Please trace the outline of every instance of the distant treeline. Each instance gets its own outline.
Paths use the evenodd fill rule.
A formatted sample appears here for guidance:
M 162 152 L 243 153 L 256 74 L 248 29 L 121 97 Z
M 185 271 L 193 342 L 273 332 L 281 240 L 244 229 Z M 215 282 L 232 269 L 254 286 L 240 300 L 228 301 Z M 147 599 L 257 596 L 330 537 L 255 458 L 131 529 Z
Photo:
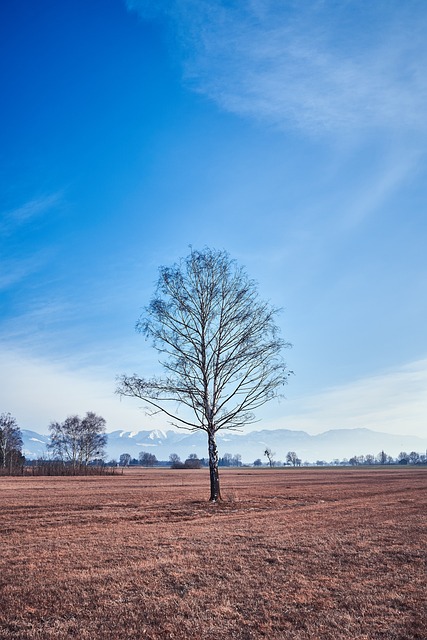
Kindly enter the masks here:
M 84 476 L 107 475 L 114 475 L 117 471 L 117 467 L 107 465 L 101 461 L 98 463 L 94 463 L 73 465 L 69 463 L 65 463 L 60 460 L 52 460 L 40 459 L 27 462 L 23 465 L 21 475 L 30 476 Z
M 138 465 L 146 467 L 162 466 L 174 469 L 198 469 L 209 466 L 208 458 L 200 458 L 192 452 L 184 461 L 175 453 L 170 454 L 168 461 L 158 461 L 154 454 L 142 450 L 137 459 L 126 453 L 121 454 L 118 461 L 113 459 L 105 463 L 107 438 L 104 418 L 88 411 L 83 419 L 76 415 L 67 417 L 62 423 L 54 422 L 50 423 L 51 442 L 48 446 L 50 457 L 26 462 L 22 452 L 22 435 L 16 420 L 10 413 L 1 413 L 0 418 L 0 475 L 51 475 L 64 476 L 113 474 L 115 469 Z M 376 455 L 369 454 L 340 459 L 336 458 L 331 461 L 319 460 L 312 462 L 303 461 L 293 450 L 286 454 L 285 462 L 275 459 L 275 454 L 268 446 L 263 453 L 269 462 L 264 463 L 259 457 L 250 466 L 261 467 L 267 465 L 271 467 L 329 466 L 410 465 L 420 465 L 427 464 L 427 453 L 409 452 L 402 451 L 395 459 L 383 450 Z M 242 455 L 225 453 L 218 460 L 218 467 L 242 467 Z
M 322 460 L 318 460 L 314 462 L 304 461 L 298 457 L 296 453 L 291 451 L 286 454 L 286 462 L 274 459 L 275 453 L 271 449 L 267 448 L 264 453 L 268 460 L 268 465 L 272 467 L 291 466 L 296 467 L 305 466 L 354 466 L 363 465 L 367 466 L 372 465 L 402 465 L 409 464 L 416 465 L 427 464 L 427 451 L 424 455 L 414 451 L 408 453 L 401 451 L 398 456 L 394 458 L 382 450 L 379 454 L 375 455 L 370 454 L 354 456 L 348 459 L 346 458 L 340 459 L 336 458 L 330 461 Z M 263 466 L 263 461 L 259 458 L 254 461 L 253 466 Z
M 51 443 L 47 446 L 53 458 L 27 462 L 22 452 L 23 443 L 20 429 L 15 418 L 9 413 L 0 414 L 0 475 L 97 475 L 113 472 L 104 464 L 105 450 L 107 439 L 105 431 L 105 420 L 101 417 L 92 412 L 88 412 L 83 419 L 76 415 L 70 416 L 62 423 L 52 422 L 49 427 L 51 435 Z

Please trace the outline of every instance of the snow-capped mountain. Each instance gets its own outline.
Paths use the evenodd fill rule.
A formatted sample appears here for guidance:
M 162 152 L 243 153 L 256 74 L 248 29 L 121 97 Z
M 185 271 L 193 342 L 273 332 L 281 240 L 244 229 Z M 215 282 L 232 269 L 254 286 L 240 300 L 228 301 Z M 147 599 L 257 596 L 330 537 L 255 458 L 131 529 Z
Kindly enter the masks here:
M 43 435 L 36 432 L 30 430 L 26 430 L 22 429 L 21 431 L 23 442 L 23 454 L 26 458 L 31 459 L 36 459 L 47 455 L 47 446 L 50 441 L 50 437 L 47 435 Z
M 365 429 L 353 429 L 331 430 L 313 436 L 303 431 L 280 429 L 255 431 L 245 434 L 234 432 L 221 431 L 216 435 L 220 457 L 227 453 L 241 455 L 244 462 L 252 462 L 258 458 L 265 461 L 264 452 L 268 446 L 275 454 L 274 459 L 284 461 L 288 451 L 295 451 L 302 461 L 314 462 L 318 460 L 330 461 L 336 458 L 340 459 L 349 458 L 356 455 L 377 454 L 382 450 L 395 458 L 401 451 L 425 453 L 427 448 L 427 438 L 404 435 L 393 435 Z M 207 457 L 207 438 L 205 433 L 200 431 L 193 432 L 168 430 L 134 431 L 117 430 L 108 434 L 107 459 L 118 459 L 122 453 L 129 453 L 133 458 L 138 458 L 140 452 L 145 451 L 154 454 L 158 460 L 168 460 L 170 453 L 176 453 L 183 459 L 193 452 L 200 457 Z M 24 444 L 23 449 L 24 455 L 30 460 L 47 454 L 49 436 L 40 434 L 33 431 L 22 430 Z

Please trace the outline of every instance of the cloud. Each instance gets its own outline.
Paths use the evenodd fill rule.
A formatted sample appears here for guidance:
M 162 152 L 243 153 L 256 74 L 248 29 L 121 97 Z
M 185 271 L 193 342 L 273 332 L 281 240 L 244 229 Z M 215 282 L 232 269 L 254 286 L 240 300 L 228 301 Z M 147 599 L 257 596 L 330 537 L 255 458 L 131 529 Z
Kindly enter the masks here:
M 123 428 L 144 428 L 145 414 L 139 407 L 138 402 L 130 403 L 123 402 L 114 394 L 115 386 L 115 376 L 107 369 L 93 367 L 81 369 L 70 367 L 68 361 L 54 361 L 33 356 L 0 345 L 0 359 L 2 363 L 0 374 L 0 412 L 9 412 L 16 417 L 21 428 L 47 433 L 49 423 L 54 420 L 63 420 L 67 416 L 73 414 L 83 415 L 88 411 L 94 411 L 106 418 L 108 431 Z M 150 421 L 150 429 L 155 421 Z
M 39 255 L 31 259 L 11 260 L 1 261 L 0 274 L 0 291 L 5 290 L 14 285 L 38 269 L 41 265 L 43 261 Z
M 334 1 L 303 3 L 290 0 L 261 0 L 228 2 L 200 0 L 177 0 L 164 3 L 162 14 L 168 16 L 181 51 L 186 80 L 198 91 L 208 96 L 228 111 L 264 121 L 282 129 L 296 126 L 313 134 L 334 131 L 346 132 L 353 135 L 362 130 L 376 129 L 417 132 L 426 130 L 427 84 L 427 45 L 425 39 L 427 12 L 424 3 L 414 0 L 407 5 L 399 2 L 364 3 L 360 0 L 338 3 Z M 153 2 L 133 0 L 126 3 L 128 7 L 149 20 L 155 11 Z
M 45 214 L 53 208 L 58 206 L 61 202 L 63 195 L 60 191 L 59 192 L 33 199 L 16 208 L 3 212 L 1 216 L 0 227 L 0 232 L 7 234 L 11 233 L 21 226 Z
M 53 209 L 61 205 L 63 198 L 62 191 L 30 200 L 18 207 L 3 212 L 0 216 L 0 233 L 4 246 L 0 246 L 1 250 L 0 269 L 0 292 L 16 284 L 44 266 L 51 256 L 51 252 L 46 249 L 31 254 L 27 249 L 24 256 L 21 249 L 15 250 L 19 257 L 15 257 L 13 243 L 9 242 L 11 236 L 18 234 L 20 228 L 31 223 L 45 215 Z
M 336 428 L 365 428 L 394 434 L 426 436 L 427 412 L 427 397 L 425 391 L 427 387 L 427 359 L 422 359 L 376 375 L 372 375 L 348 384 L 332 387 L 312 396 L 303 396 L 287 402 L 288 406 L 280 405 L 282 413 L 287 410 L 286 418 L 274 421 L 276 427 L 285 423 L 289 428 L 306 430 L 311 433 L 317 433 Z
M 399 192 L 403 185 L 413 178 L 417 171 L 421 157 L 421 153 L 407 147 L 404 154 L 401 148 L 389 154 L 383 166 L 374 171 L 366 179 L 366 185 L 355 193 L 348 194 L 344 217 L 346 229 L 351 230 L 390 201 L 393 195 Z
M 67 334 L 66 329 L 79 313 L 69 301 L 57 298 L 56 300 L 40 299 L 31 304 L 25 301 L 21 308 L 21 313 L 16 313 L 12 316 L 2 319 L 1 325 L 1 339 L 3 343 L 18 344 L 26 348 L 30 347 L 34 352 L 38 349 L 45 353 L 55 345 L 64 341 Z
M 114 392 L 116 386 L 114 368 L 111 364 L 96 366 L 80 365 L 77 359 L 50 359 L 32 355 L 0 344 L 0 357 L 2 364 L 0 375 L 0 411 L 10 412 L 16 417 L 21 427 L 46 433 L 50 421 L 63 419 L 68 415 L 76 413 L 82 415 L 90 410 L 102 415 L 107 421 L 107 430 L 165 428 L 165 419 L 160 416 L 148 418 L 143 410 L 142 403 L 131 399 L 120 400 Z M 351 383 L 326 389 L 316 394 L 292 398 L 292 386 L 288 390 L 288 401 L 275 405 L 271 404 L 256 413 L 260 421 L 255 428 L 285 428 L 301 430 L 314 434 L 333 429 L 365 428 L 397 435 L 413 435 L 425 438 L 427 419 L 427 359 L 422 359 L 405 365 L 401 367 L 355 381 Z

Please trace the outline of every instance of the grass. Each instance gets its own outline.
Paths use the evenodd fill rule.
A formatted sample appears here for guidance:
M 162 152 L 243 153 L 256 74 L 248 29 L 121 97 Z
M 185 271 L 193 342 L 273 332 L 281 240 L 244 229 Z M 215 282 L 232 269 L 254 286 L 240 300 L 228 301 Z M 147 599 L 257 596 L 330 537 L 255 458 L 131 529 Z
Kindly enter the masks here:
M 223 503 L 208 504 L 208 472 L 162 469 L 126 470 L 123 476 L 57 478 L 53 477 L 1 478 L 0 640 L 125 639 L 256 639 L 260 638 L 425 640 L 427 636 L 426 566 L 427 468 L 392 468 L 382 469 L 235 469 L 221 471 Z

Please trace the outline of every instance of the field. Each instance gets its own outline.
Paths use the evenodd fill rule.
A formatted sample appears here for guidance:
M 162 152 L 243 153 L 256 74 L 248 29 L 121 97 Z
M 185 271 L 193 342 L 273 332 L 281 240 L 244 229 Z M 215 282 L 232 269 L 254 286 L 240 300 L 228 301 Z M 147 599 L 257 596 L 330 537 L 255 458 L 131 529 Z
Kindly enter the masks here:
M 223 503 L 208 504 L 208 472 L 204 470 L 130 470 L 118 476 L 57 478 L 53 477 L 0 478 L 0 640 L 54 640 L 76 638 L 80 640 L 163 639 L 345 639 L 427 639 L 426 561 L 427 469 L 419 466 L 365 469 L 238 469 L 221 471 Z

